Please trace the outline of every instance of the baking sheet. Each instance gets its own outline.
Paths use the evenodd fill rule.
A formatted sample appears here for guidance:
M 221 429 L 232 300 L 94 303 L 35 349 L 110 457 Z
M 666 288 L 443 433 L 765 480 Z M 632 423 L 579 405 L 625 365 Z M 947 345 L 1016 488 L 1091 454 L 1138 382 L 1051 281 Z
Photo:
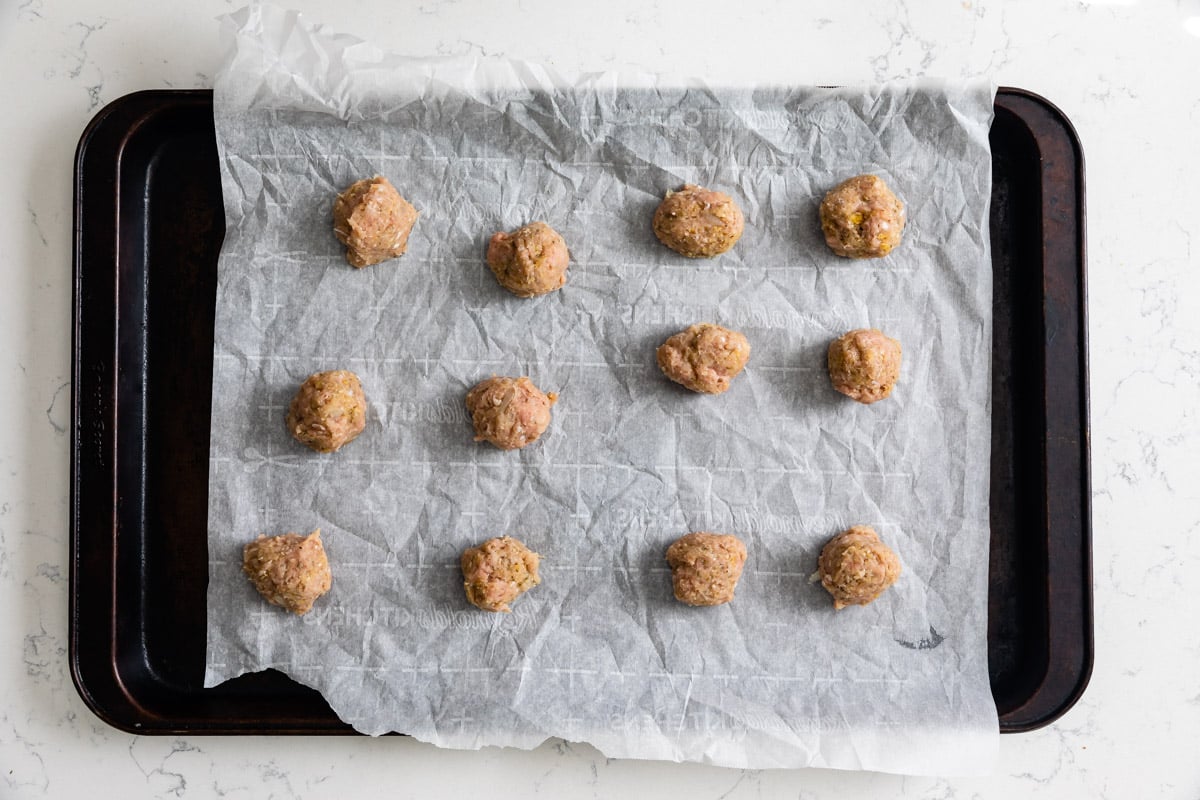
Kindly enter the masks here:
M 210 485 L 209 649 L 206 685 L 271 665 L 321 690 L 341 717 L 369 734 L 396 729 L 447 746 L 534 745 L 552 735 L 591 742 L 609 755 L 696 760 L 746 767 L 810 765 L 915 772 L 984 772 L 995 752 L 996 724 L 986 664 L 988 396 L 990 273 L 987 232 L 993 87 L 920 84 L 853 90 L 621 89 L 622 80 L 600 75 L 568 85 L 527 64 L 410 62 L 306 27 L 289 14 L 256 7 L 230 22 L 236 46 L 217 83 L 216 116 L 228 230 L 219 270 Z M 825 251 L 814 214 L 821 193 L 842 178 L 864 170 L 882 175 L 909 201 L 906 243 L 883 262 L 844 262 Z M 321 528 L 334 565 L 334 590 L 305 619 L 263 605 L 236 568 L 241 545 L 256 534 Z M 355 178 L 385 173 L 422 213 L 405 258 L 359 272 L 346 266 L 328 224 L 332 196 Z M 372 421 L 361 438 L 330 458 L 308 452 L 288 438 L 281 419 L 293 389 L 310 372 L 340 366 L 359 372 L 372 402 Z M 529 450 L 505 454 L 474 443 L 460 402 L 469 385 L 491 374 L 525 374 L 561 396 L 550 432 Z M 690 180 L 731 192 L 747 213 L 747 235 L 716 262 L 685 261 L 659 246 L 647 222 L 663 192 Z M 879 603 L 835 614 L 823 590 L 808 583 L 821 544 L 840 528 L 873 523 L 904 560 L 905 576 Z M 748 369 L 722 397 L 693 397 L 658 375 L 652 349 L 672 332 L 703 318 L 743 330 L 755 348 Z M 676 606 L 661 553 L 672 538 L 697 528 L 738 533 L 752 553 L 734 604 L 706 610 Z M 542 218 L 563 232 L 574 257 L 566 289 L 538 300 L 517 300 L 496 286 L 481 259 L 489 233 Z M 544 582 L 504 617 L 466 607 L 455 559 L 463 547 L 508 532 L 544 554 Z M 895 397 L 870 408 L 832 393 L 820 367 L 827 342 L 848 328 L 878 326 L 905 343 L 906 361 Z

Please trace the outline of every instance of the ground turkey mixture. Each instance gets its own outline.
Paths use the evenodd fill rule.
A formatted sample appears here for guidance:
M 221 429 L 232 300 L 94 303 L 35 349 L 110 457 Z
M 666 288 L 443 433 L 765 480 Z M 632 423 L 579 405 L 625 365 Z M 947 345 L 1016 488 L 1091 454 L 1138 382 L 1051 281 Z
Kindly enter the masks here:
M 465 402 L 475 430 L 475 441 L 487 441 L 503 450 L 520 449 L 537 440 L 547 428 L 551 420 L 551 406 L 559 399 L 555 392 L 544 393 L 535 386 L 529 378 L 493 377 L 479 383 L 468 392 Z
M 561 235 L 544 222 L 534 222 L 511 233 L 497 232 L 492 236 L 487 251 L 486 260 L 500 285 L 519 297 L 531 297 L 557 290 L 565 284 L 569 257 L 568 249 Z
M 848 332 L 830 344 L 828 351 L 828 370 L 833 389 L 861 403 L 870 404 L 888 397 L 892 392 L 899 377 L 901 362 L 901 344 L 876 329 L 857 329 Z
M 750 356 L 750 345 L 745 335 L 711 323 L 700 323 L 670 337 L 656 351 L 658 365 L 667 377 L 695 392 L 718 394 L 727 390 L 732 379 L 742 371 Z
M 836 255 L 851 258 L 877 258 L 885 256 L 900 243 L 905 221 L 904 205 L 879 177 L 872 175 L 861 175 L 846 180 L 828 192 L 820 205 L 819 214 L 822 228 L 827 244 Z
M 744 217 L 741 210 L 729 195 L 687 183 L 680 191 L 668 191 L 653 217 L 653 231 L 663 244 L 682 255 L 693 258 L 712 257 L 730 250 L 741 236 L 744 229 Z
M 506 536 L 487 540 L 479 546 L 467 549 L 461 556 L 461 565 L 464 581 L 464 588 L 468 601 L 482 610 L 494 612 L 511 612 L 509 604 L 522 594 L 540 583 L 538 572 L 540 556 L 530 550 L 519 540 Z
M 304 381 L 293 398 L 286 419 L 287 430 L 300 442 L 321 453 L 334 452 L 357 437 L 365 428 L 367 413 L 366 399 L 359 379 L 355 373 L 343 369 L 312 374 Z
M 747 557 L 747 551 L 744 543 L 735 536 L 704 532 L 694 532 L 681 537 L 670 545 L 666 553 L 666 559 L 671 569 L 674 593 L 677 600 L 691 606 L 711 606 L 723 604 L 732 600 Z
M 299 615 L 307 613 L 312 607 L 315 600 L 330 590 L 332 578 L 328 560 L 320 538 L 320 533 L 318 529 L 307 536 L 291 533 L 268 537 L 263 535 L 243 547 L 243 570 L 255 587 L 267 601 Z
M 409 236 L 418 217 L 416 209 L 400 195 L 391 183 L 383 176 L 357 181 L 336 197 L 333 210 L 335 236 L 347 247 L 346 259 L 354 267 L 361 268 L 400 256 L 405 252 Z
M 901 572 L 901 565 L 895 553 L 881 542 L 875 530 L 867 526 L 855 526 L 829 540 L 819 556 L 819 574 L 822 586 L 833 596 L 835 610 L 839 610 L 849 605 L 867 605 L 876 599 L 897 580 Z

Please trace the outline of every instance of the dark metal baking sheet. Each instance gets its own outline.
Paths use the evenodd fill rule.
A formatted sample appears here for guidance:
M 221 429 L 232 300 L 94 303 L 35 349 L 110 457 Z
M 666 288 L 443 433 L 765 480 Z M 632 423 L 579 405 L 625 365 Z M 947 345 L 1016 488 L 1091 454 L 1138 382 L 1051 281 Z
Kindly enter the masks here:
M 81 136 L 75 166 L 72 477 L 71 481 L 70 662 L 75 685 L 90 709 L 115 727 L 141 733 L 351 733 L 318 694 L 271 670 L 204 690 L 208 448 L 216 265 L 224 230 L 210 91 L 150 91 L 124 96 L 101 111 Z M 1000 89 L 991 136 L 994 181 L 991 212 L 995 300 L 994 313 L 989 666 L 1002 732 L 1024 731 L 1046 725 L 1074 704 L 1087 684 L 1093 659 L 1086 350 L 1083 166 L 1079 142 L 1064 115 L 1043 99 L 1021 90 Z

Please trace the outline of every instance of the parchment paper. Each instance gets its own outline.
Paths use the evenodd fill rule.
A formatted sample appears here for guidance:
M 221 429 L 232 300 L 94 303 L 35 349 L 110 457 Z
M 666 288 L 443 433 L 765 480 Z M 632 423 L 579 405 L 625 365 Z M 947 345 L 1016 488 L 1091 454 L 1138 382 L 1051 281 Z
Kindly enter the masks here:
M 252 7 L 224 21 L 231 53 L 216 82 L 216 125 L 228 229 L 219 267 L 210 473 L 207 685 L 271 666 L 322 692 L 340 717 L 369 735 L 396 730 L 445 747 L 535 746 L 552 735 L 591 743 L 609 756 L 700 761 L 747 768 L 813 766 L 940 774 L 987 772 L 998 744 L 986 655 L 991 276 L 988 233 L 992 86 L 923 82 L 856 89 L 668 87 L 609 73 L 567 82 L 536 66 L 512 61 L 401 59 L 269 7 Z M 907 201 L 909 220 L 902 246 L 882 261 L 837 259 L 822 242 L 816 206 L 828 187 L 863 171 L 881 175 Z M 331 230 L 331 203 L 339 189 L 373 174 L 386 175 L 421 212 L 406 256 L 360 271 L 348 266 Z M 320 529 L 333 566 L 333 590 L 303 619 L 266 605 L 240 572 L 240 548 L 257 535 Z M 307 374 L 339 367 L 359 373 L 371 405 L 364 434 L 335 455 L 317 455 L 291 440 L 282 423 L 290 397 Z M 718 260 L 682 259 L 655 241 L 649 220 L 663 193 L 688 181 L 730 192 L 746 212 L 746 235 Z M 475 442 L 462 403 L 468 387 L 491 374 L 525 375 L 560 396 L 548 434 L 526 450 L 506 453 Z M 829 595 L 809 580 L 826 539 L 853 524 L 872 524 L 903 559 L 902 579 L 874 605 L 834 612 Z M 750 559 L 732 604 L 700 610 L 674 602 L 663 552 L 670 541 L 692 529 L 735 533 L 747 543 Z M 659 373 L 653 351 L 667 336 L 699 320 L 743 331 L 754 347 L 748 368 L 721 397 L 692 395 Z M 573 255 L 566 288 L 539 299 L 516 299 L 497 285 L 482 259 L 489 235 L 542 219 L 563 233 Z M 466 605 L 456 558 L 464 548 L 507 533 L 543 554 L 542 583 L 504 616 Z M 878 327 L 904 344 L 902 379 L 890 400 L 864 407 L 833 392 L 824 369 L 827 344 L 849 328 Z

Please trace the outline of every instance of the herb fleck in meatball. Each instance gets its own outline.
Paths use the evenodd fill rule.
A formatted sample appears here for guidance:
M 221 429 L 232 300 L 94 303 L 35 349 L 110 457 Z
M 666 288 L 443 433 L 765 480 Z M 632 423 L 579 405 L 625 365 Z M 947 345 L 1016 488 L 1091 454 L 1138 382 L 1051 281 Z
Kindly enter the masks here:
M 504 450 L 520 449 L 537 440 L 547 428 L 551 420 L 550 407 L 559 399 L 555 392 L 544 393 L 535 386 L 529 378 L 493 377 L 479 383 L 468 392 L 465 402 L 473 423 L 476 441 L 487 441 Z
M 727 390 L 732 379 L 742 371 L 748 360 L 751 349 L 745 335 L 711 323 L 700 323 L 670 337 L 657 350 L 657 363 L 667 377 L 693 391 L 717 395 Z
M 729 195 L 687 183 L 680 191 L 669 191 L 653 216 L 653 230 L 663 244 L 684 256 L 693 258 L 712 257 L 730 250 L 741 236 L 744 229 L 744 218 L 741 210 Z
M 534 222 L 511 233 L 496 232 L 490 240 L 486 260 L 501 286 L 520 297 L 531 297 L 548 293 L 565 285 L 569 256 L 568 248 L 561 235 L 544 222 Z
M 819 214 L 823 232 L 828 245 L 836 255 L 851 258 L 877 258 L 885 256 L 900 243 L 905 221 L 904 205 L 879 177 L 872 175 L 860 175 L 847 180 L 828 192 L 820 205 Z
M 819 574 L 822 585 L 833 597 L 835 609 L 839 610 L 849 605 L 867 605 L 876 599 L 888 588 L 895 583 L 901 573 L 901 565 L 895 553 L 881 542 L 875 530 L 867 526 L 855 526 L 829 540 L 819 556 Z
M 313 374 L 305 380 L 292 400 L 286 419 L 287 430 L 300 442 L 321 453 L 334 452 L 357 437 L 365 428 L 367 412 L 366 399 L 359 379 L 352 371 L 334 370 Z
M 315 600 L 330 590 L 332 578 L 328 560 L 320 538 L 320 533 L 317 529 L 307 536 L 291 533 L 270 537 L 263 535 L 253 542 L 246 544 L 243 551 L 243 570 L 255 587 L 268 602 L 301 616 L 311 610 Z
M 830 344 L 828 352 L 828 369 L 833 389 L 863 404 L 870 404 L 888 397 L 892 393 L 899 376 L 901 364 L 901 347 L 899 342 L 874 329 L 856 329 L 845 334 Z
M 732 600 L 747 557 L 746 546 L 735 536 L 704 532 L 694 532 L 681 537 L 670 545 L 666 553 L 666 559 L 671 568 L 674 593 L 677 600 L 692 606 L 711 606 L 723 604 Z
M 378 176 L 356 182 L 336 197 L 333 210 L 335 236 L 347 247 L 346 258 L 353 267 L 361 268 L 400 256 L 405 252 L 408 239 L 418 217 L 416 209 L 400 195 L 391 183 L 384 177 Z
M 487 540 L 477 547 L 467 549 L 461 556 L 461 567 L 464 579 L 464 587 L 468 601 L 482 610 L 494 612 L 511 612 L 509 604 L 522 594 L 540 583 L 538 572 L 540 556 L 530 550 L 519 540 L 506 536 Z

